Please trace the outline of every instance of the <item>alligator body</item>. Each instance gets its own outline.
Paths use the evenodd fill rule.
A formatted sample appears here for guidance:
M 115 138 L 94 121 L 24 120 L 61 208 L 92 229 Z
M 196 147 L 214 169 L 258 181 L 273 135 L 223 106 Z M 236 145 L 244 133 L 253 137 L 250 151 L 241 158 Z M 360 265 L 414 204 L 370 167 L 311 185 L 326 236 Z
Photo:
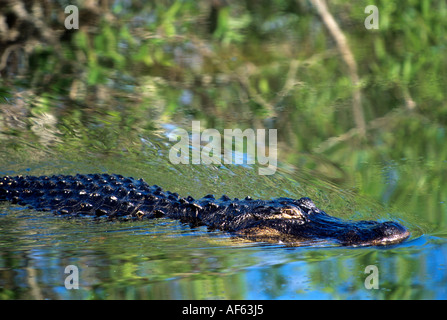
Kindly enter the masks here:
M 164 191 L 157 185 L 150 186 L 141 179 L 126 178 L 120 175 L 98 174 L 78 175 L 74 176 L 64 175 L 34 177 L 28 176 L 4 177 L 0 178 L 0 200 L 28 206 L 39 211 L 48 211 L 65 216 L 78 216 L 87 215 L 101 218 L 122 220 L 165 217 L 179 220 L 192 226 L 206 225 L 210 230 L 217 229 L 257 241 L 281 242 L 292 245 L 307 242 L 331 241 L 346 246 L 385 245 L 398 243 L 409 237 L 409 231 L 403 226 L 396 222 L 357 221 L 345 220 L 330 216 L 320 209 L 308 198 L 294 199 L 282 197 L 271 200 L 255 200 L 248 197 L 244 199 L 231 199 L 225 195 L 217 199 L 211 194 L 197 200 L 189 196 L 184 198 L 175 193 Z

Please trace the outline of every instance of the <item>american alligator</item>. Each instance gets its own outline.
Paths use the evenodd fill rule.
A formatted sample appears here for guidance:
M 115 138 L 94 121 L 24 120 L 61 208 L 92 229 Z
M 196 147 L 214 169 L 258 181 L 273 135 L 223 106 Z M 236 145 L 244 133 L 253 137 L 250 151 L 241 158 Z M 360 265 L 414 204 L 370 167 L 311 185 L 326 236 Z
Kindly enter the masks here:
M 19 176 L 13 177 L 7 176 L 0 178 L 0 201 L 8 200 L 15 204 L 24 205 L 39 211 L 50 211 L 56 214 L 71 217 L 88 215 L 99 218 L 125 220 L 166 217 L 179 220 L 192 226 L 206 225 L 210 230 L 219 229 L 252 240 L 259 241 L 280 242 L 291 245 L 302 243 L 313 243 L 321 241 L 328 241 L 345 246 L 387 245 L 398 243 L 409 237 L 409 231 L 397 222 L 356 221 L 346 220 L 330 216 L 320 209 L 308 198 L 293 199 L 284 197 L 268 200 L 256 200 L 249 197 L 242 199 L 232 199 L 224 195 L 217 200 L 212 194 L 196 200 L 191 197 L 181 197 L 176 193 L 165 191 L 157 185 L 150 186 L 144 180 L 108 174 L 92 174 L 84 175 L 78 174 L 74 176 L 66 175 L 42 176 Z

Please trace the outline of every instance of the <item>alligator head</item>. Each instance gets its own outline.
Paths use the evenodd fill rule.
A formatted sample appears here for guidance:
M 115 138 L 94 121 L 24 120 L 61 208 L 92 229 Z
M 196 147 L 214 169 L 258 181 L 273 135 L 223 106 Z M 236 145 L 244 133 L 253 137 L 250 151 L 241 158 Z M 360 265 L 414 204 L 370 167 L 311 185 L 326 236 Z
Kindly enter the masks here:
M 240 216 L 237 233 L 252 240 L 273 241 L 279 241 L 292 244 L 326 241 L 335 242 L 345 246 L 371 246 L 395 244 L 403 241 L 409 237 L 409 231 L 399 223 L 391 221 L 382 222 L 372 221 L 360 221 L 344 220 L 330 216 L 320 209 L 308 198 L 302 198 L 297 200 L 288 198 L 279 198 L 271 201 L 268 205 L 258 209 L 254 208 L 249 212 Z

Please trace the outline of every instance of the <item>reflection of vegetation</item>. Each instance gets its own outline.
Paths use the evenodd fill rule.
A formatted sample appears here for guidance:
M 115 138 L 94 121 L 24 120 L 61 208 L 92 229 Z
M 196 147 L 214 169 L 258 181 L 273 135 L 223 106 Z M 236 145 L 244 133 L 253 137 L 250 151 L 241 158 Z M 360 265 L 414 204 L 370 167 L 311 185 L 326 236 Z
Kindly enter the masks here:
M 432 298 L 432 288 L 412 286 L 419 281 L 424 282 L 425 272 L 436 272 L 437 264 L 421 266 L 396 257 L 406 252 L 406 247 L 381 251 L 376 248 L 350 249 L 342 248 L 286 248 L 271 246 L 252 246 L 211 234 L 192 233 L 187 226 L 180 227 L 177 222 L 160 223 L 155 221 L 117 224 L 52 218 L 41 214 L 39 220 L 22 209 L 20 214 L 10 212 L 1 220 L 4 228 L 0 234 L 0 277 L 2 284 L 0 299 L 210 299 L 244 299 L 252 296 L 271 299 L 305 297 L 312 291 L 321 293 L 324 297 L 339 299 L 352 298 Z M 368 290 L 364 289 L 365 267 L 372 264 L 377 265 L 380 271 L 380 290 Z M 66 265 L 76 265 L 79 269 L 80 290 L 66 290 L 63 285 L 65 277 L 63 270 Z M 410 254 L 408 260 L 415 261 L 415 257 Z
M 253 263 L 253 259 L 247 257 L 243 250 L 239 250 L 234 246 L 230 257 L 222 247 L 225 243 L 225 239 L 216 239 L 214 244 L 209 240 L 210 236 L 200 237 L 200 233 L 194 236 L 182 235 L 182 229 L 159 225 L 153 222 L 130 224 L 96 224 L 90 221 L 84 222 L 55 219 L 31 220 L 15 215 L 3 219 L 3 223 L 16 231 L 12 232 L 1 232 L 0 237 L 0 245 L 2 253 L 0 257 L 0 268 L 5 271 L 1 276 L 2 282 L 0 298 L 11 299 L 59 299 L 63 298 L 120 299 L 175 299 L 186 297 L 193 299 L 214 298 L 239 299 L 243 297 L 244 292 L 238 275 L 234 275 L 236 269 Z M 65 265 L 73 264 L 79 268 L 80 290 L 66 290 L 63 286 L 65 275 L 63 271 Z M 57 231 L 51 235 L 35 232 L 45 224 L 45 229 Z M 16 286 L 23 276 L 26 280 L 20 291 Z M 45 247 L 47 237 L 56 247 Z M 26 276 L 9 272 L 9 270 L 21 270 Z M 133 232 L 132 238 L 127 235 L 130 227 Z M 80 233 L 80 228 L 90 232 Z M 33 253 L 22 252 L 26 248 Z M 37 262 L 32 255 L 40 257 Z M 183 244 L 179 249 L 179 239 Z M 174 291 L 172 286 L 179 285 Z M 199 250 L 205 244 L 207 248 Z
M 21 85 L 32 91 L 33 110 L 43 112 L 55 112 L 55 99 L 68 98 L 59 116 L 75 115 L 78 109 L 85 117 L 96 113 L 123 116 L 121 127 L 141 128 L 141 119 L 152 114 L 171 118 L 177 114 L 191 114 L 214 121 L 219 114 L 249 122 L 276 115 L 278 123 L 284 123 L 291 116 L 307 126 L 294 126 L 289 122 L 286 131 L 305 138 L 294 142 L 303 149 L 308 149 L 335 135 L 348 131 L 353 125 L 349 107 L 351 96 L 349 92 L 350 82 L 340 58 L 331 45 L 331 37 L 322 26 L 314 8 L 303 2 L 273 1 L 244 1 L 229 5 L 224 0 L 208 2 L 172 1 L 153 4 L 127 4 L 119 2 L 110 7 L 80 7 L 80 30 L 64 30 L 62 8 L 59 4 L 28 4 L 28 12 L 20 25 L 19 9 L 5 7 L 2 15 L 19 21 L 9 27 L 16 32 L 31 32 L 17 39 L 0 39 L 6 45 L 1 58 L 9 62 L 3 69 L 3 93 L 16 94 L 15 90 L 7 89 L 9 84 Z M 441 70 L 445 69 L 445 28 L 444 19 L 446 8 L 442 1 L 433 3 L 414 1 L 407 3 L 403 9 L 384 0 L 377 4 L 380 11 L 380 30 L 372 31 L 363 28 L 365 2 L 353 4 L 332 2 L 330 7 L 354 49 L 364 94 L 364 103 L 368 122 L 400 106 L 428 112 L 430 118 L 444 124 L 445 105 Z M 28 72 L 33 76 L 24 79 L 11 77 L 16 73 Z M 33 16 L 33 11 L 54 13 L 54 15 Z M 18 63 L 26 58 L 28 70 Z M 32 46 L 28 53 L 20 44 Z M 123 103 L 134 112 L 127 112 L 122 107 Z M 52 29 L 56 35 L 47 35 Z M 40 34 L 36 42 L 34 33 Z

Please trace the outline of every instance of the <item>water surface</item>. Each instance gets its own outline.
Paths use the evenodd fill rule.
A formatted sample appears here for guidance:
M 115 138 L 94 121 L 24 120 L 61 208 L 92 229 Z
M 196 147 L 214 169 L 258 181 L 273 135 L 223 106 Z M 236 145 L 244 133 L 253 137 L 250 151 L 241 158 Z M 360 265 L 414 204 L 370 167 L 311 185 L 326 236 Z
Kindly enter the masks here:
M 309 196 L 330 214 L 349 219 L 397 220 L 407 226 L 412 234 L 410 239 L 401 244 L 388 247 L 345 248 L 323 243 L 318 245 L 297 247 L 244 241 L 218 231 L 209 232 L 203 227 L 192 229 L 187 225 L 168 219 L 128 222 L 95 222 L 88 218 L 78 219 L 67 219 L 5 203 L 0 204 L 0 276 L 3 299 L 302 299 L 446 299 L 446 250 L 445 225 L 429 220 L 430 215 L 405 206 L 394 204 L 387 206 L 372 198 L 335 185 L 291 166 L 279 168 L 275 176 L 258 176 L 255 166 L 228 165 L 224 167 L 197 165 L 172 166 L 166 158 L 172 143 L 163 134 L 144 137 L 148 149 L 135 156 L 130 152 L 124 155 L 114 154 L 100 160 L 94 155 L 68 155 L 72 160 L 56 158 L 64 156 L 55 152 L 53 161 L 5 161 L 1 175 L 25 174 L 30 175 L 114 172 L 135 177 L 143 177 L 147 182 L 184 195 L 227 194 L 232 197 L 252 196 L 258 198 L 270 198 L 280 196 Z M 379 170 L 385 178 L 392 169 L 400 174 L 420 168 L 421 162 L 404 161 L 399 165 L 377 164 L 365 167 L 363 175 L 374 175 Z M 75 265 L 79 271 L 79 290 L 65 289 L 65 266 Z M 365 268 L 370 265 L 377 266 L 379 273 L 379 289 L 365 288 Z M 404 183 L 400 180 L 383 184 L 383 189 L 391 188 L 394 184 Z

